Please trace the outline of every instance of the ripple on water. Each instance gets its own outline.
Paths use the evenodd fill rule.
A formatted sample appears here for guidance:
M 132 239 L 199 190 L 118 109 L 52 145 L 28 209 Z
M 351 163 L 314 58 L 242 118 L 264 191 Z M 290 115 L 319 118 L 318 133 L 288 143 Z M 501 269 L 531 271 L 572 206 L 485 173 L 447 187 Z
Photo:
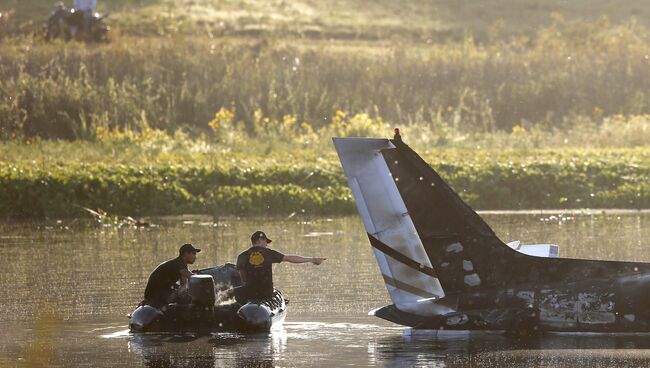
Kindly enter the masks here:
M 41 224 L 0 224 L 3 244 L 0 248 L 0 283 L 11 287 L 0 288 L 0 366 L 15 366 L 17 362 L 46 361 L 48 366 L 139 367 L 184 366 L 188 367 L 275 366 L 509 366 L 526 365 L 567 367 L 582 366 L 650 366 L 650 337 L 555 336 L 524 341 L 512 340 L 499 335 L 439 336 L 403 336 L 401 328 L 366 315 L 367 311 L 390 303 L 365 232 L 357 216 L 328 219 L 229 219 L 227 227 L 197 226 L 210 220 L 198 220 L 196 225 L 183 225 L 182 221 L 156 221 L 161 226 L 145 230 L 113 229 L 86 227 L 67 230 L 48 230 Z M 126 329 L 126 316 L 141 299 L 147 276 L 157 264 L 175 255 L 180 244 L 190 240 L 203 248 L 195 267 L 201 268 L 232 261 L 248 243 L 251 230 L 259 228 L 275 236 L 273 246 L 284 252 L 328 257 L 322 266 L 279 264 L 275 270 L 276 283 L 291 300 L 287 322 L 282 329 L 267 335 L 216 334 L 209 336 L 179 335 L 132 335 Z M 562 257 L 650 261 L 644 245 L 650 237 L 650 213 L 622 213 L 609 220 L 608 216 L 572 214 L 573 220 L 561 222 L 539 221 L 540 213 L 532 212 L 528 214 L 488 214 L 484 217 L 504 240 L 519 239 L 526 243 L 552 243 L 560 245 Z M 53 315 L 43 315 L 42 310 L 54 311 Z

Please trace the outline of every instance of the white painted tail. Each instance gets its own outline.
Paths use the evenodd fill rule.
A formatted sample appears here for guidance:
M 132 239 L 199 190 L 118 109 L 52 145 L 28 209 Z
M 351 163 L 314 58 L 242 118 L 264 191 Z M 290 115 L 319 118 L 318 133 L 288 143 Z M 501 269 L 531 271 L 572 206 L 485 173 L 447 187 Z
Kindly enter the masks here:
M 431 265 L 420 239 L 383 157 L 379 150 L 395 147 L 388 139 L 342 138 L 334 138 L 334 143 L 356 202 L 360 216 L 369 235 L 377 239 L 402 255 L 431 268 Z M 381 272 L 392 301 L 400 310 L 420 315 L 435 315 L 442 312 L 432 306 L 431 301 L 444 297 L 444 293 L 437 278 L 414 269 L 377 249 L 373 249 Z

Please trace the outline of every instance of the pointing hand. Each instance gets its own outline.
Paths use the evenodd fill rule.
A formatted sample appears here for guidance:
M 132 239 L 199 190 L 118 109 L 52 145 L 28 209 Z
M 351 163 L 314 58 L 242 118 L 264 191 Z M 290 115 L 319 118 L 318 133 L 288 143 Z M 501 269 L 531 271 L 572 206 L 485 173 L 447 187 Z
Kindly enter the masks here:
M 311 262 L 315 265 L 319 265 L 327 258 L 317 257 L 313 257 Z

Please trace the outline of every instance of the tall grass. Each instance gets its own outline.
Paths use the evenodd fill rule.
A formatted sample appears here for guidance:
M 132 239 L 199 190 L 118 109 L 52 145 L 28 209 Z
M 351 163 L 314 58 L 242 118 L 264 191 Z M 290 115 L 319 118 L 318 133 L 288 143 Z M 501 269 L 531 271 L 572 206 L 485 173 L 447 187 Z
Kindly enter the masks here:
M 650 114 L 650 40 L 646 29 L 635 24 L 614 25 L 604 20 L 595 23 L 558 21 L 532 36 L 481 44 L 468 37 L 464 41 L 430 45 L 394 42 L 366 44 L 352 43 L 343 45 L 324 41 L 301 44 L 271 39 L 247 41 L 175 38 L 145 38 L 118 37 L 110 45 L 48 44 L 18 37 L 6 39 L 0 46 L 0 134 L 3 138 L 39 136 L 45 138 L 94 139 L 97 128 L 143 130 L 150 128 L 172 132 L 180 128 L 192 133 L 209 131 L 208 124 L 221 109 L 232 111 L 238 127 L 254 135 L 258 128 L 256 114 L 278 121 L 291 114 L 300 123 L 306 120 L 315 130 L 330 123 L 338 110 L 382 118 L 392 125 L 418 124 L 436 129 L 447 127 L 468 132 L 510 132 L 514 126 L 570 129 L 578 118 L 599 125 L 605 116 Z

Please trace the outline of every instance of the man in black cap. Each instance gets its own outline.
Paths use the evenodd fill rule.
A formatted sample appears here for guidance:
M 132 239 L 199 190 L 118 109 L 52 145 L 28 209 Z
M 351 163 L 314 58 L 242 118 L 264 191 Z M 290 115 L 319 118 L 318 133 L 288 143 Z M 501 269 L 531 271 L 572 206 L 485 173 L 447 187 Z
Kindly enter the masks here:
M 187 265 L 195 263 L 196 255 L 201 250 L 196 248 L 191 244 L 187 243 L 182 245 L 179 250 L 179 256 L 175 258 L 162 263 L 150 274 L 144 294 L 145 304 L 160 308 L 170 302 L 174 292 L 173 286 L 180 280 L 181 287 L 185 286 L 192 274 L 189 270 Z
M 312 263 L 319 266 L 326 258 L 316 257 L 304 257 L 296 255 L 285 255 L 267 247 L 272 242 L 263 231 L 256 231 L 251 237 L 252 246 L 238 256 L 236 264 L 242 279 L 244 285 L 235 289 L 235 295 L 238 302 L 243 304 L 251 300 L 259 300 L 268 298 L 273 295 L 273 289 L 272 264 L 281 262 L 300 263 Z

